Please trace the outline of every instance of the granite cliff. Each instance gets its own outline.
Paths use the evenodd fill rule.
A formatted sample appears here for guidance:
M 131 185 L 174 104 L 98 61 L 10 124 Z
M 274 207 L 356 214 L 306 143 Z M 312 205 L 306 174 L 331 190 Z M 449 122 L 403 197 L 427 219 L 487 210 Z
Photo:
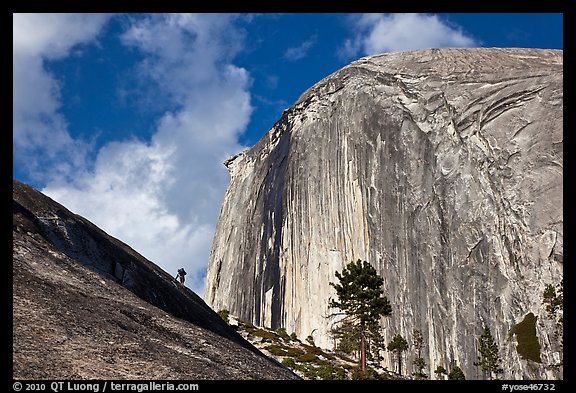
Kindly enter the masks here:
M 207 379 L 299 379 L 291 371 L 265 356 L 227 324 L 194 292 L 177 284 L 173 277 L 120 241 L 108 235 L 83 217 L 79 216 L 27 185 L 13 181 L 13 329 L 12 350 L 14 379 L 142 379 L 146 380 Z
M 546 285 L 560 283 L 563 273 L 563 52 L 558 50 L 481 48 L 477 49 L 433 49 L 363 57 L 322 80 L 301 95 L 256 145 L 225 162 L 231 175 L 215 233 L 206 282 L 205 299 L 215 310 L 226 308 L 235 315 L 254 324 L 293 331 L 302 338 L 311 334 L 318 345 L 332 348 L 328 299 L 336 294 L 329 284 L 347 263 L 359 259 L 369 261 L 384 278 L 384 291 L 394 306 L 392 315 L 382 321 L 387 342 L 398 332 L 409 339 L 414 328 L 423 333 L 428 376 L 438 366 L 459 365 L 469 379 L 483 378 L 475 366 L 478 338 L 484 325 L 489 326 L 500 348 L 505 379 L 563 378 L 561 372 L 548 367 L 561 361 L 562 349 L 541 300 Z M 528 359 L 518 348 L 517 336 L 510 332 L 532 312 L 534 333 L 530 340 L 538 355 Z M 393 357 L 386 353 L 385 365 L 393 369 Z M 408 373 L 412 366 L 407 358 Z

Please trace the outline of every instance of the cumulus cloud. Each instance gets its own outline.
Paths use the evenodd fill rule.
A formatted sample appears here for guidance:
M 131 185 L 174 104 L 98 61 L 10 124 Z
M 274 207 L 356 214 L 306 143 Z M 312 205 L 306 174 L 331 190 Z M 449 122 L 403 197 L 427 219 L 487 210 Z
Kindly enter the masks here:
M 314 46 L 317 40 L 317 34 L 308 39 L 298 46 L 289 48 L 285 51 L 283 57 L 288 60 L 292 61 L 296 61 L 301 59 L 305 57 L 310 49 Z
M 66 120 L 60 115 L 60 86 L 58 80 L 45 69 L 44 61 L 65 58 L 74 47 L 94 40 L 110 16 L 103 14 L 13 14 L 13 148 L 14 158 L 20 166 L 25 167 L 32 178 L 39 179 L 44 176 L 41 170 L 49 162 L 58 158 L 61 164 L 52 166 L 53 171 L 63 175 L 68 175 L 76 168 L 86 165 L 84 161 L 90 146 L 90 142 L 75 140 L 68 133 Z
M 141 84 L 149 86 L 139 91 L 162 101 L 160 108 L 171 108 L 159 117 L 149 140 L 132 139 L 109 142 L 98 151 L 94 162 L 86 164 L 73 179 L 62 176 L 52 178 L 42 191 L 75 212 L 86 217 L 112 235 L 123 241 L 170 273 L 175 273 L 180 266 L 188 271 L 186 284 L 199 294 L 203 294 L 203 282 L 215 224 L 229 176 L 222 161 L 243 149 L 237 140 L 248 124 L 252 110 L 249 91 L 250 79 L 246 70 L 233 64 L 232 59 L 242 47 L 242 33 L 234 24 L 234 16 L 224 15 L 154 14 L 128 18 L 128 25 L 121 38 L 123 44 L 142 57 L 135 70 Z M 47 50 L 41 49 L 39 57 L 48 56 Z M 52 102 L 56 108 L 60 103 L 55 98 Z
M 467 35 L 459 28 L 441 20 L 437 15 L 419 14 L 362 14 L 353 16 L 351 21 L 354 37 L 346 40 L 340 50 L 340 55 L 347 59 L 360 55 L 370 55 L 380 53 L 413 50 L 427 48 L 452 47 L 473 47 L 481 44 L 475 39 Z

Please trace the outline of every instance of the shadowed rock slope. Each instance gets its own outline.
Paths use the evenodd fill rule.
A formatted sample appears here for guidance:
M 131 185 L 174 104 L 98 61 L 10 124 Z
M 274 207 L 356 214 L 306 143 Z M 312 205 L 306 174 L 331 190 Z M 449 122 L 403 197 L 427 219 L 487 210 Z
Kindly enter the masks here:
M 17 379 L 263 379 L 297 379 L 293 373 L 265 356 L 226 324 L 203 300 L 187 288 L 179 288 L 171 276 L 124 244 L 29 186 L 13 181 L 13 377 Z
M 311 334 L 318 345 L 329 348 L 335 345 L 328 332 L 336 319 L 329 317 L 328 299 L 334 295 L 335 272 L 356 259 L 369 261 L 384 279 L 384 291 L 393 305 L 392 316 L 383 320 L 385 341 L 400 333 L 410 341 L 414 328 L 422 332 L 425 344 L 422 353 L 430 376 L 439 364 L 448 369 L 457 363 L 469 379 L 487 378 L 476 369 L 477 338 L 488 324 L 500 348 L 505 378 L 560 378 L 556 368 L 563 351 L 542 302 L 544 287 L 561 283 L 563 260 L 563 54 L 560 50 L 488 48 L 463 49 L 433 49 L 377 55 L 359 59 L 309 88 L 254 147 L 226 161 L 231 177 L 216 229 L 207 277 L 205 300 L 215 309 L 227 308 L 231 314 L 260 326 L 282 327 L 304 338 Z M 512 332 L 532 312 L 530 341 L 522 344 Z M 386 351 L 385 367 L 393 369 L 394 356 Z M 522 345 L 535 349 L 528 359 L 524 356 Z M 413 372 L 412 357 L 406 359 L 406 373 Z

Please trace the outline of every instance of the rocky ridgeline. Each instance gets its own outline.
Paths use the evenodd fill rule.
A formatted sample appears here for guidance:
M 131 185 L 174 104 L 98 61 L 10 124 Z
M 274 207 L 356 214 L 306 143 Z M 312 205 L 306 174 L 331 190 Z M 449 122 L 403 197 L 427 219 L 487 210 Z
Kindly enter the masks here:
M 173 277 L 120 241 L 108 235 L 91 223 L 27 185 L 13 181 L 13 211 L 12 358 L 13 378 L 31 380 L 96 379 L 174 380 L 221 379 L 299 379 L 295 374 L 263 354 L 229 326 L 193 292 L 174 283 Z

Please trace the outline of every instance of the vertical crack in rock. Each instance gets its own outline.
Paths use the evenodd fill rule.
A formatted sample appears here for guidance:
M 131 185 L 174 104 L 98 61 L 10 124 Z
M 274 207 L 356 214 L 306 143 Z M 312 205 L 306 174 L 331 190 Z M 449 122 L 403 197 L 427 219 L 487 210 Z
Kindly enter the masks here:
M 328 333 L 333 323 L 327 301 L 336 294 L 329 284 L 347 263 L 359 259 L 368 260 L 384 278 L 384 290 L 393 305 L 393 315 L 383 320 L 385 340 L 399 333 L 410 339 L 413 328 L 423 332 L 429 376 L 437 366 L 459 365 L 470 380 L 479 376 L 473 364 L 477 357 L 476 338 L 487 323 L 501 348 L 506 378 L 559 378 L 562 374 L 545 367 L 547 359 L 559 359 L 560 351 L 542 317 L 538 319 L 536 335 L 542 344 L 542 365 L 520 357 L 507 336 L 510 328 L 529 313 L 543 316 L 542 295 L 546 284 L 558 284 L 562 278 L 563 244 L 563 122 L 563 52 L 551 49 L 480 49 L 435 49 L 370 56 L 354 62 L 310 87 L 254 147 L 227 161 L 231 176 L 216 229 L 207 276 L 205 300 L 215 309 L 228 308 L 231 313 L 254 323 L 296 332 L 299 337 L 313 336 L 316 344 L 330 349 L 335 343 Z M 385 366 L 393 367 L 393 359 L 386 352 Z M 410 360 L 406 372 L 412 372 Z

